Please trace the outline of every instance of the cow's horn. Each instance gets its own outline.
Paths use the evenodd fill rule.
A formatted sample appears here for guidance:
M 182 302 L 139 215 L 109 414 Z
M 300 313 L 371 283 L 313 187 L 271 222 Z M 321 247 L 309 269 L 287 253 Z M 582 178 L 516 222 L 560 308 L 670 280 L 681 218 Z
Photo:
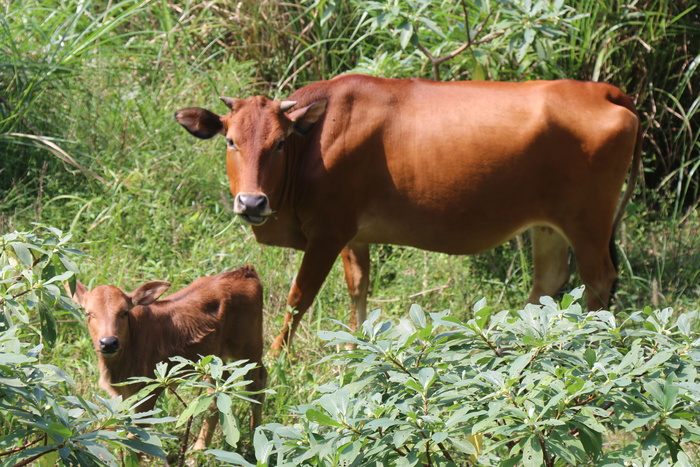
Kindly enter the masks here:
M 235 106 L 235 100 L 234 98 L 226 97 L 222 97 L 224 96 L 220 97 L 220 98 L 226 106 L 233 110 Z
M 280 110 L 281 112 L 285 112 L 295 106 L 298 103 L 295 101 L 282 101 L 280 104 Z

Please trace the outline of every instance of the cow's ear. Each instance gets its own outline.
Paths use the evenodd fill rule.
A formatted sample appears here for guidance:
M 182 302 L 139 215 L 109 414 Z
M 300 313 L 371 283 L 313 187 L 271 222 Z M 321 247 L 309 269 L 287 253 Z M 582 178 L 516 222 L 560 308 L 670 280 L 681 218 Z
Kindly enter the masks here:
M 321 116 L 325 113 L 327 105 L 327 99 L 314 102 L 303 108 L 295 110 L 287 116 L 293 123 L 292 127 L 294 132 L 304 135 L 308 133 Z
M 190 133 L 196 137 L 203 139 L 209 139 L 219 133 L 223 133 L 223 125 L 220 116 L 208 110 L 201 108 L 187 108 L 179 110 L 175 113 L 175 119 Z
M 76 280 L 75 285 L 75 293 L 71 292 L 71 288 L 69 283 L 64 283 L 64 287 L 66 291 L 73 301 L 83 307 L 88 290 L 81 282 Z
M 139 287 L 129 295 L 133 306 L 142 305 L 149 305 L 154 302 L 172 285 L 166 281 L 151 281 Z

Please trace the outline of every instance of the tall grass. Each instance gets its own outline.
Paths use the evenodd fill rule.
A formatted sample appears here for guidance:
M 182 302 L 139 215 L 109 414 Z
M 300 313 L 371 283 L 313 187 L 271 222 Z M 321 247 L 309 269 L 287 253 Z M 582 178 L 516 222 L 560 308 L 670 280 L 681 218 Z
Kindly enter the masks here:
M 80 265 L 85 284 L 113 283 L 129 290 L 150 279 L 170 280 L 176 290 L 198 277 L 253 262 L 265 285 L 265 327 L 270 336 L 281 328 L 287 293 L 301 260 L 297 252 L 257 245 L 250 230 L 232 216 L 221 141 L 195 141 L 173 122 L 172 114 L 178 108 L 195 105 L 223 112 L 218 95 L 246 96 L 261 93 L 280 98 L 305 83 L 359 68 L 388 75 L 430 77 L 433 71 L 423 55 L 409 47 L 404 50 L 391 28 L 372 28 L 372 15 L 358 2 L 303 0 L 299 2 L 120 0 L 5 2 L 0 20 L 0 188 L 0 230 L 24 229 L 35 220 L 69 231 L 91 258 Z M 612 81 L 636 96 L 645 121 L 645 185 L 631 204 L 622 236 L 623 264 L 618 308 L 673 304 L 680 312 L 700 305 L 700 220 L 695 212 L 700 155 L 698 117 L 698 9 L 686 1 L 610 2 L 573 0 L 571 14 L 587 13 L 576 20 L 576 27 L 550 47 L 551 57 L 530 50 L 528 75 L 501 57 L 493 65 L 501 78 L 566 77 Z M 526 298 L 530 273 L 528 237 L 474 258 L 456 257 L 391 246 L 374 247 L 370 306 L 390 315 L 402 314 L 415 301 L 428 311 L 451 310 L 466 319 L 473 303 L 485 295 L 494 307 L 514 308 Z M 331 378 L 330 366 L 315 364 L 328 352 L 316 337 L 316 330 L 338 327 L 331 319 L 346 320 L 350 309 L 341 268 L 336 265 L 300 329 L 295 354 L 267 362 L 276 396 L 267 399 L 265 420 L 288 422 L 283 406 L 311 399 L 318 383 Z M 64 323 L 54 359 L 75 372 L 79 389 L 95 391 L 94 359 L 83 323 Z M 445 76 L 472 79 L 475 65 L 489 59 L 476 50 L 450 61 Z M 455 29 L 447 50 L 459 41 L 460 9 L 454 2 L 435 2 L 446 9 L 440 17 Z M 473 17 L 472 27 L 487 19 Z

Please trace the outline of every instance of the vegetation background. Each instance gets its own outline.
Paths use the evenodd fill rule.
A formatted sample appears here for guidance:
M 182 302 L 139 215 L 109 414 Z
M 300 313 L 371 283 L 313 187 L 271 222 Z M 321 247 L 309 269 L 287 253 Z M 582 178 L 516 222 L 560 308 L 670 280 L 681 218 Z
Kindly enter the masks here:
M 673 306 L 679 313 L 697 309 L 700 302 L 700 122 L 700 7 L 692 0 L 628 0 L 485 1 L 393 0 L 371 2 L 331 0 L 303 0 L 296 2 L 123 0 L 5 0 L 0 5 L 0 233 L 31 230 L 37 221 L 73 234 L 74 246 L 89 255 L 79 261 L 80 280 L 91 287 L 108 282 L 128 290 L 153 279 L 171 281 L 174 291 L 197 278 L 248 263 L 254 264 L 266 286 L 265 325 L 271 336 L 281 327 L 287 292 L 301 259 L 297 252 L 257 245 L 249 228 L 233 217 L 224 168 L 223 141 L 197 142 L 178 126 L 171 115 L 180 107 L 201 106 L 224 112 L 219 95 L 242 97 L 259 94 L 281 99 L 302 85 L 350 71 L 392 77 L 420 76 L 445 80 L 519 80 L 569 78 L 611 82 L 633 96 L 642 114 L 644 130 L 644 173 L 620 233 L 621 272 L 616 304 L 618 310 Z M 393 246 L 374 246 L 371 305 L 387 316 L 401 315 L 416 301 L 427 311 L 449 310 L 466 320 L 474 303 L 485 296 L 494 309 L 518 309 L 527 295 L 531 272 L 527 235 L 488 253 L 473 257 L 456 257 Z M 350 308 L 340 268 L 335 268 L 305 319 L 291 355 L 269 361 L 270 385 L 278 394 L 267 398 L 265 420 L 283 423 L 293 417 L 284 408 L 313 398 L 319 383 L 334 378 L 332 366 L 319 362 L 331 351 L 317 336 L 317 331 L 338 328 L 331 318 L 346 322 Z M 56 347 L 44 358 L 72 375 L 82 396 L 96 393 L 96 360 L 84 323 L 68 316 L 59 322 Z M 0 420 L 3 433 L 12 421 Z M 574 274 L 568 287 L 578 285 Z

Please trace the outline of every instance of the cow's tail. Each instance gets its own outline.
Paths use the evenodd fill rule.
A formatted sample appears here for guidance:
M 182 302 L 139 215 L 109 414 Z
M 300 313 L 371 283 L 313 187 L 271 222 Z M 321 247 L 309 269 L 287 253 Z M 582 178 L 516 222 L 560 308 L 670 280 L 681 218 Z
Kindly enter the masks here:
M 643 134 L 641 119 L 635 105 L 629 97 L 622 93 L 623 98 L 610 99 L 615 103 L 624 107 L 631 111 L 637 118 L 638 123 L 636 140 L 632 162 L 630 168 L 630 174 L 626 189 L 619 202 L 613 221 L 610 242 L 610 255 L 613 261 L 616 271 L 618 266 L 617 249 L 615 243 L 616 235 L 627 205 L 632 197 L 639 175 L 641 168 L 642 156 Z

